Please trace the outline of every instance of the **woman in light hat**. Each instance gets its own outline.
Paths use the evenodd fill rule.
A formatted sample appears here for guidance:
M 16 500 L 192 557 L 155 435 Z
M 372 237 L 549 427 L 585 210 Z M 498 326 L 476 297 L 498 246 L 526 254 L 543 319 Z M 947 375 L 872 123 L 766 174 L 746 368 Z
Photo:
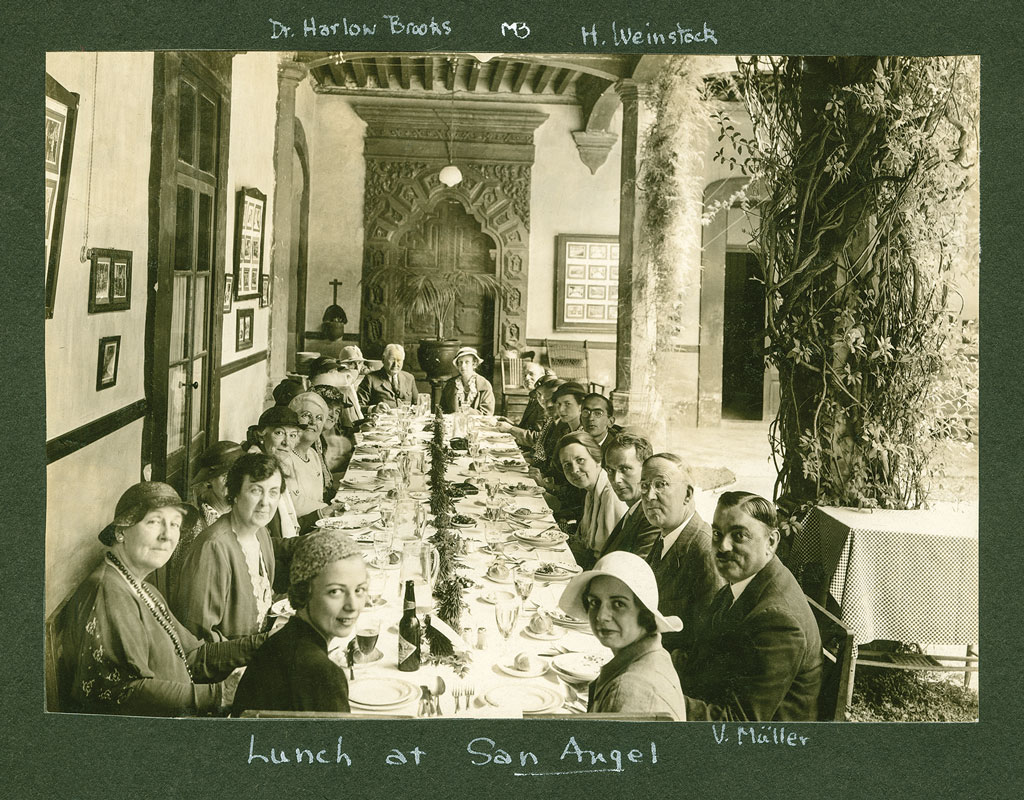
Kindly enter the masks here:
M 473 347 L 461 347 L 453 361 L 459 374 L 446 382 L 443 388 L 440 402 L 443 413 L 454 413 L 457 409 L 468 410 L 487 416 L 493 416 L 495 407 L 495 400 L 492 385 L 474 370 L 484 361 Z
M 296 613 L 256 654 L 241 680 L 234 698 L 233 713 L 238 714 L 247 709 L 298 711 L 349 711 L 348 684 L 344 671 L 328 657 L 328 645 L 333 638 L 350 636 L 369 595 L 367 572 L 361 551 L 351 538 L 341 532 L 328 530 L 304 536 L 294 554 L 290 571 L 289 600 Z
M 98 538 L 108 549 L 103 560 L 82 584 L 68 603 L 62 636 L 62 656 L 58 669 L 59 680 L 70 711 L 163 716 L 192 715 L 218 711 L 222 701 L 222 680 L 235 668 L 246 664 L 267 635 L 261 634 L 213 644 L 201 644 L 170 611 L 161 593 L 144 579 L 168 561 L 182 530 L 198 512 L 183 502 L 171 486 L 158 482 L 141 482 L 128 489 L 118 501 L 112 522 L 101 531 Z
M 182 563 L 196 537 L 223 515 L 229 512 L 231 507 L 227 494 L 227 473 L 236 460 L 245 453 L 238 443 L 226 440 L 217 442 L 206 449 L 198 459 L 200 469 L 193 480 L 192 487 L 193 504 L 201 511 L 195 525 L 182 530 L 178 545 L 169 562 L 169 596 L 173 602 Z
M 641 714 L 665 713 L 677 721 L 686 721 L 685 703 L 679 680 L 669 655 L 661 643 L 661 632 L 678 632 L 683 627 L 680 618 L 673 616 L 665 617 L 658 612 L 658 589 L 653 571 L 645 561 L 632 553 L 616 551 L 601 558 L 592 569 L 573 577 L 561 597 L 558 604 L 566 613 L 579 618 L 588 617 L 593 635 L 615 655 L 602 667 L 598 678 L 589 686 L 588 713 L 617 712 Z

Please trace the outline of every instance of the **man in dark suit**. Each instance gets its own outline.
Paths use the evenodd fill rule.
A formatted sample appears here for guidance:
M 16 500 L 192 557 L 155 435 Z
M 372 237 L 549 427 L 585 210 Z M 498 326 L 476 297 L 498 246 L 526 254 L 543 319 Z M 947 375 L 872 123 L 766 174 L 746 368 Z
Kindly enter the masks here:
M 645 559 L 661 534 L 660 530 L 648 520 L 643 510 L 640 492 L 640 479 L 643 462 L 653 454 L 653 447 L 645 436 L 636 431 L 622 430 L 611 439 L 604 456 L 604 468 L 616 496 L 628 506 L 627 511 L 612 530 L 600 556 L 618 550 L 630 552 Z
M 405 349 L 400 344 L 388 344 L 384 349 L 382 356 L 383 367 L 367 374 L 360 385 L 357 394 L 358 399 L 363 409 L 373 408 L 382 404 L 394 408 L 402 405 L 417 404 L 418 396 L 415 378 L 411 373 L 402 371 L 405 355 Z
M 582 401 L 580 415 L 580 427 L 590 435 L 601 448 L 602 452 L 602 459 L 607 455 L 607 451 L 615 435 L 622 429 L 615 424 L 615 415 L 613 403 L 610 398 L 595 392 L 585 396 Z
M 646 557 L 656 576 L 659 593 L 659 610 L 662 614 L 679 616 L 685 624 L 681 633 L 663 635 L 663 645 L 670 652 L 677 649 L 688 651 L 694 641 L 699 622 L 705 615 L 717 591 L 725 584 L 716 569 L 712 551 L 711 528 L 695 510 L 695 489 L 689 467 L 680 457 L 672 453 L 660 453 L 646 459 L 641 470 L 640 487 L 643 511 L 650 522 L 659 528 L 660 536 Z
M 717 595 L 689 653 L 677 662 L 690 720 L 776 721 L 817 719 L 817 704 L 821 681 L 822 648 L 816 621 L 796 580 L 775 554 L 779 539 L 774 504 L 748 492 L 727 492 L 720 497 L 714 517 L 713 537 L 716 567 L 728 585 Z

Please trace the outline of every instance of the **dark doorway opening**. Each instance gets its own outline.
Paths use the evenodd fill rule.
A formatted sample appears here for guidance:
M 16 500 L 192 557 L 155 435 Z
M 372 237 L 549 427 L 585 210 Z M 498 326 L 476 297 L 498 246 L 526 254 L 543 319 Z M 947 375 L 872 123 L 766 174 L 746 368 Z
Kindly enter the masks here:
M 765 370 L 764 357 L 764 329 L 765 297 L 764 284 L 756 278 L 759 268 L 756 254 L 746 252 L 726 252 L 726 261 L 724 306 L 722 398 L 722 417 L 729 419 L 762 420 Z

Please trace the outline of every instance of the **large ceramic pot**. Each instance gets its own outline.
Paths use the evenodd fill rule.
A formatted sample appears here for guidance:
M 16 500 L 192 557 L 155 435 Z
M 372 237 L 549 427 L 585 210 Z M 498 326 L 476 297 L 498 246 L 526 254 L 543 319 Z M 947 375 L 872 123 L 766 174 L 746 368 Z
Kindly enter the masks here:
M 458 339 L 421 339 L 419 344 L 418 357 L 420 368 L 424 370 L 428 379 L 438 379 L 455 375 L 456 371 L 452 362 L 461 345 Z
M 322 324 L 322 331 L 326 337 L 332 341 L 336 341 L 341 338 L 344 334 L 345 323 L 339 320 L 325 320 Z

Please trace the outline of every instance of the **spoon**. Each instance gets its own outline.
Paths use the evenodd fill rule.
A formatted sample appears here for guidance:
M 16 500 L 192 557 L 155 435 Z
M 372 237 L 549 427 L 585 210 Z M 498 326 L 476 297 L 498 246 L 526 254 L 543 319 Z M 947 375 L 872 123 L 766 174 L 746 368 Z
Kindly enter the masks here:
M 437 716 L 442 716 L 443 714 L 441 708 L 440 699 L 446 689 L 444 681 L 439 674 L 436 678 L 436 689 L 434 695 L 434 708 Z

